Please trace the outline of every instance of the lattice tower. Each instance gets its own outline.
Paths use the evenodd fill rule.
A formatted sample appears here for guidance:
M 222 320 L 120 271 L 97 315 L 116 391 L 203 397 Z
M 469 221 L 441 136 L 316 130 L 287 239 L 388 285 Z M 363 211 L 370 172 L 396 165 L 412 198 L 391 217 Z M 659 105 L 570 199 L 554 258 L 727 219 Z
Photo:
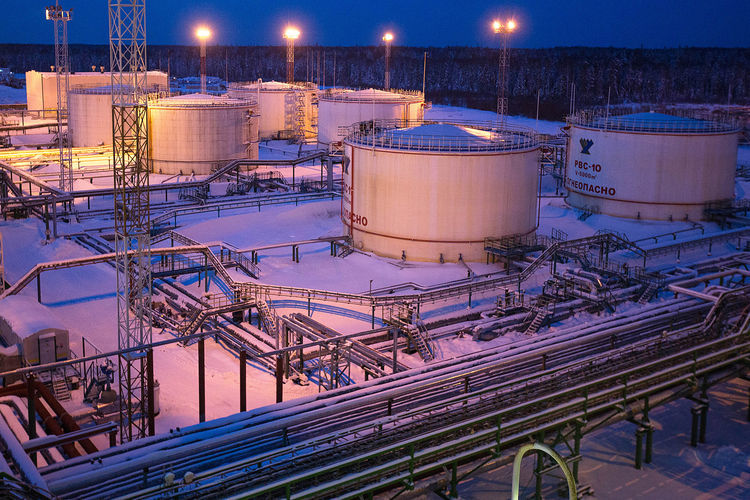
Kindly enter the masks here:
M 145 0 L 109 0 L 110 64 L 112 76 L 112 91 L 115 229 L 117 272 L 117 310 L 118 346 L 120 350 L 147 345 L 152 342 L 151 319 L 151 289 L 148 154 L 147 139 L 146 19 Z M 146 350 L 119 355 L 120 420 L 120 436 L 122 443 L 146 436 L 147 391 L 146 379 Z

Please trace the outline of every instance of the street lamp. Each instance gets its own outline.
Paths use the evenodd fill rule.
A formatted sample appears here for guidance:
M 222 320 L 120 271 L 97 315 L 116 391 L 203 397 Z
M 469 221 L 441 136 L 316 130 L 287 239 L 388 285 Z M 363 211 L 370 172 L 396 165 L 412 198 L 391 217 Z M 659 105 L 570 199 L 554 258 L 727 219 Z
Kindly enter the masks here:
M 385 43 L 385 70 L 384 89 L 389 91 L 390 85 L 390 68 L 391 48 L 391 44 L 395 36 L 390 32 L 386 32 L 382 38 Z
M 497 112 L 500 123 L 504 125 L 505 119 L 505 115 L 507 111 L 507 99 L 505 96 L 505 90 L 507 79 L 508 57 L 507 52 L 508 38 L 510 34 L 514 32 L 517 27 L 517 23 L 513 19 L 509 19 L 504 23 L 496 19 L 492 23 L 493 33 L 502 35 L 502 45 L 500 54 L 499 67 L 498 89 Z
M 287 79 L 287 83 L 294 83 L 294 41 L 299 38 L 301 33 L 300 30 L 292 26 L 287 26 L 282 37 L 287 40 L 287 69 L 286 73 Z
M 200 40 L 200 74 L 201 94 L 207 94 L 206 83 L 206 41 L 211 35 L 211 31 L 206 27 L 200 27 L 196 29 L 195 35 Z

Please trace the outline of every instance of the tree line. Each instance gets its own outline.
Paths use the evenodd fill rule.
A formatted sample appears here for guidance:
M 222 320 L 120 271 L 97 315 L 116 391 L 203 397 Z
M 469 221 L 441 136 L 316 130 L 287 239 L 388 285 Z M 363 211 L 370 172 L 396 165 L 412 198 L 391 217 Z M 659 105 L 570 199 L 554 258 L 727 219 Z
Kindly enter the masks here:
M 534 116 L 539 97 L 541 118 L 560 119 L 569 111 L 571 88 L 575 86 L 576 108 L 594 105 L 642 102 L 665 104 L 678 102 L 750 104 L 750 48 L 692 48 L 636 49 L 585 47 L 556 47 L 541 49 L 509 49 L 509 64 L 506 94 L 509 98 L 509 113 Z M 437 103 L 492 110 L 496 107 L 499 49 L 472 47 L 392 47 L 391 87 L 415 90 L 422 90 L 424 53 L 427 52 L 426 89 L 427 99 Z M 383 87 L 384 48 L 371 46 L 341 47 L 297 46 L 296 51 L 295 79 L 314 81 L 328 86 Z M 285 79 L 286 48 L 282 46 L 208 46 L 207 74 L 234 81 Z M 148 47 L 148 68 L 167 71 L 174 77 L 194 76 L 199 74 L 199 47 L 158 45 Z M 0 48 L 0 67 L 8 67 L 18 72 L 29 70 L 48 71 L 55 60 L 52 45 L 2 44 Z M 70 58 L 73 71 L 90 71 L 92 66 L 109 68 L 109 54 L 107 45 L 70 45 Z

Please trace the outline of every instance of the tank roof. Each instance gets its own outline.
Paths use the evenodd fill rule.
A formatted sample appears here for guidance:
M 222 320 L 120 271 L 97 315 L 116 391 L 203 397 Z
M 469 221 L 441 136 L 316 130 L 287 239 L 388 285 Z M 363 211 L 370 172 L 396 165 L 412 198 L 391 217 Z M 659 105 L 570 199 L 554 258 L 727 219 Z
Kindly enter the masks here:
M 523 130 L 499 130 L 490 124 L 470 124 L 435 122 L 413 125 L 400 121 L 376 121 L 373 129 L 373 122 L 363 122 L 353 127 L 353 131 L 345 140 L 350 143 L 366 145 L 383 148 L 402 150 L 414 150 L 434 152 L 462 152 L 505 151 L 525 149 L 531 149 L 537 146 L 537 141 L 533 133 Z
M 235 107 L 250 106 L 251 104 L 248 100 L 244 99 L 197 93 L 160 98 L 149 103 L 149 107 L 173 107 L 177 108 L 182 107 Z
M 388 91 L 371 88 L 359 90 L 346 90 L 328 95 L 319 96 L 321 100 L 343 101 L 350 102 L 418 102 L 424 101 L 421 92 Z
M 585 112 L 577 114 L 569 119 L 570 123 L 604 130 L 641 132 L 648 133 L 674 133 L 695 134 L 725 132 L 732 132 L 736 130 L 734 126 L 711 121 L 654 112 L 643 112 L 612 116 L 602 116 L 601 111 L 593 115 Z
M 70 93 L 75 94 L 91 94 L 98 95 L 111 94 L 113 89 L 118 89 L 122 88 L 129 92 L 132 90 L 132 86 L 128 85 L 104 85 L 106 86 L 88 87 L 75 87 L 70 89 Z
M 275 81 L 260 81 L 260 91 L 277 91 L 300 90 L 304 90 L 310 88 L 303 85 L 295 83 L 290 83 Z M 249 89 L 258 90 L 258 81 L 255 82 L 251 82 L 239 84 L 232 84 L 229 89 Z

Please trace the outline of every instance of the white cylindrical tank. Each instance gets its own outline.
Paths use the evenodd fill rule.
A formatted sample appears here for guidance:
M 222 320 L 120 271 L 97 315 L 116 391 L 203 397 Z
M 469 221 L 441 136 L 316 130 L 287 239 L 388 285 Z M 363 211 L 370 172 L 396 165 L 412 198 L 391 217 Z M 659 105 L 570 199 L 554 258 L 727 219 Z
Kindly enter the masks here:
M 200 175 L 209 174 L 230 160 L 244 158 L 257 158 L 257 135 L 252 135 L 257 129 L 257 125 L 253 125 L 254 106 L 247 100 L 201 94 L 191 94 L 159 99 L 148 103 L 149 148 L 152 171 L 156 173 L 179 174 L 194 173 Z
M 534 135 L 527 131 L 498 131 L 487 125 L 478 124 L 470 125 L 433 122 L 415 127 L 397 128 L 392 121 L 382 122 L 363 122 L 344 140 L 342 222 L 356 247 L 387 257 L 421 261 L 480 261 L 485 260 L 484 241 L 487 237 L 528 234 L 535 230 L 538 180 L 538 144 Z
M 314 137 L 316 133 L 316 127 L 317 109 L 315 105 L 317 90 L 312 84 L 294 84 L 272 81 L 264 82 L 260 80 L 256 82 L 231 84 L 228 89 L 227 96 L 235 98 L 246 98 L 253 95 L 257 99 L 260 118 L 259 129 L 259 138 L 264 139 L 282 139 L 295 137 L 299 131 L 306 138 Z
M 73 147 L 88 147 L 102 145 L 112 145 L 113 134 L 112 127 L 112 109 L 111 86 L 104 87 L 71 89 L 68 96 L 68 128 Z
M 353 124 L 370 120 L 399 120 L 417 122 L 422 120 L 424 111 L 424 97 L 421 92 L 400 92 L 379 90 L 370 88 L 365 90 L 337 92 L 326 92 L 320 95 L 319 100 L 318 125 L 318 143 L 329 144 L 342 141 L 347 134 L 346 128 Z
M 53 72 L 47 72 L 27 71 L 26 76 L 27 110 L 49 110 L 44 116 L 55 116 L 54 111 L 57 107 L 57 74 Z M 112 75 L 108 72 L 104 72 L 102 67 L 102 71 L 82 72 L 74 72 L 69 75 L 69 88 L 93 88 L 112 85 Z M 168 81 L 167 74 L 159 71 L 148 71 L 147 76 L 147 87 L 161 90 L 168 89 Z M 67 96 L 63 95 L 63 107 L 68 103 Z
M 702 220 L 705 205 L 714 202 L 723 202 L 734 198 L 734 180 L 737 158 L 738 130 L 730 125 L 657 113 L 638 113 L 619 116 L 605 116 L 584 112 L 571 117 L 568 138 L 565 184 L 568 191 L 567 201 L 571 206 L 612 216 L 661 220 Z

